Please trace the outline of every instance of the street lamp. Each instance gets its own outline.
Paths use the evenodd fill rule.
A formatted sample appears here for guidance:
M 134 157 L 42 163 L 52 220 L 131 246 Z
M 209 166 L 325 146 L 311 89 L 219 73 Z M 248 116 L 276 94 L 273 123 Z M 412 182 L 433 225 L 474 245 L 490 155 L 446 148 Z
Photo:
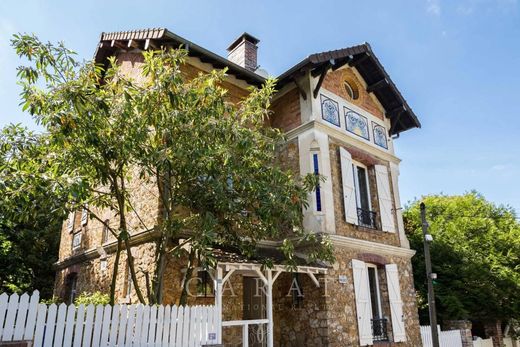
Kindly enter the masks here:
M 434 291 L 433 284 L 433 280 L 437 278 L 437 274 L 432 272 L 432 269 L 430 253 L 430 243 L 434 241 L 432 235 L 428 233 L 428 229 L 429 225 L 426 220 L 426 207 L 424 203 L 421 203 L 420 205 L 422 228 L 423 233 L 424 237 L 424 253 L 426 269 L 426 273 L 428 289 L 428 302 L 430 323 L 432 335 L 432 341 L 433 347 L 439 347 L 439 339 L 437 327 L 437 321 L 436 312 Z

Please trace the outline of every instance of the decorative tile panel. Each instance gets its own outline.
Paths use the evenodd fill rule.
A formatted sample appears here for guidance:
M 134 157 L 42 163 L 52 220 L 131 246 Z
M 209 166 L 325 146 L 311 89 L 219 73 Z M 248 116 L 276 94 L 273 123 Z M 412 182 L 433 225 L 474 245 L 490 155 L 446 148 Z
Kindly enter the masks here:
M 345 107 L 344 109 L 345 115 L 346 126 L 346 130 L 363 138 L 370 141 L 368 122 L 367 118 Z
M 374 143 L 377 145 L 386 149 L 388 149 L 388 145 L 387 138 L 386 129 L 382 126 L 372 121 L 374 139 Z
M 321 100 L 321 102 L 322 118 L 326 121 L 339 127 L 340 126 L 339 107 L 337 102 L 321 94 L 320 96 Z

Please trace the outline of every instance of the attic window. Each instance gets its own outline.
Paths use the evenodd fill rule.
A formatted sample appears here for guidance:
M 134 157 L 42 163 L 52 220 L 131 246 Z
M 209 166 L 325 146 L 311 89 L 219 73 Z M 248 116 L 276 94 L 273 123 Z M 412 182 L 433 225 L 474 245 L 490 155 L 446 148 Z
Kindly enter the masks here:
M 359 93 L 358 89 L 356 85 L 348 81 L 344 81 L 344 87 L 347 93 L 351 100 L 355 100 L 359 98 Z

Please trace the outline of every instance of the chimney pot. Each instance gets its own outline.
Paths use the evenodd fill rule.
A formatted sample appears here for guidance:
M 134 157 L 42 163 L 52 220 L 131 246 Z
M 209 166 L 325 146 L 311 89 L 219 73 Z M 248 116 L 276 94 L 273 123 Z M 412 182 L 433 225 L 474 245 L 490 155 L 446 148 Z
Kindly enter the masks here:
M 257 69 L 257 52 L 259 40 L 251 35 L 247 33 L 242 33 L 228 48 L 228 60 L 253 72 Z

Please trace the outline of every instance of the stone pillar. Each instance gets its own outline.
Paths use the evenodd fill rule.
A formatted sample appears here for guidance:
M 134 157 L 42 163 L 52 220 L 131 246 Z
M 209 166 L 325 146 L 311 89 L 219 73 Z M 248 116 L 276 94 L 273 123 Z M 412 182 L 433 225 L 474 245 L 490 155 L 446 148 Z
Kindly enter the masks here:
M 485 323 L 484 327 L 487 338 L 491 337 L 493 341 L 493 346 L 496 347 L 502 347 L 503 345 L 503 334 L 501 325 L 501 321 L 494 321 L 486 323 Z
M 461 332 L 462 343 L 462 347 L 473 347 L 472 331 L 472 325 L 471 321 L 463 320 L 451 320 L 447 321 L 444 321 L 443 330 L 460 330 Z

